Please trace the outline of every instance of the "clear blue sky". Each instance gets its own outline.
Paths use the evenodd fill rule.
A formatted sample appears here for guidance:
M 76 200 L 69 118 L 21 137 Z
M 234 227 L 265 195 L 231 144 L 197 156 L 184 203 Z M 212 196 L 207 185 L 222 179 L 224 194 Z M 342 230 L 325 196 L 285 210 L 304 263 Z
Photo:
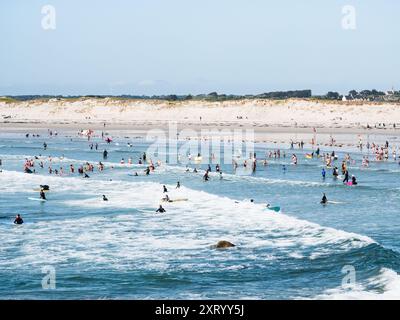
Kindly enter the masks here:
M 104 0 L 0 0 L 0 95 L 35 94 L 126 94 L 208 93 L 212 91 L 241 94 L 294 89 L 313 89 L 313 93 L 323 93 L 330 89 L 345 92 L 351 89 L 400 89 L 400 0 L 274 0 Z M 342 6 L 355 5 L 357 17 L 357 30 L 342 30 Z M 43 30 L 41 7 L 48 3 L 56 8 L 56 30 Z

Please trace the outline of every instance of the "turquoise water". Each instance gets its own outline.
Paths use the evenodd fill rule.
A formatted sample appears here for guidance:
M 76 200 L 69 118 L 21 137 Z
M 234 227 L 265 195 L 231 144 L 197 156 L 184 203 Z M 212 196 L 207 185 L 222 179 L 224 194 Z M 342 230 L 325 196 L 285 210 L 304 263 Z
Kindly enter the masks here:
M 144 166 L 136 164 L 150 143 L 141 139 L 118 137 L 108 146 L 98 138 L 99 150 L 90 150 L 87 139 L 61 133 L 56 137 L 27 138 L 23 135 L 2 132 L 0 136 L 0 157 L 3 163 L 0 175 L 0 298 L 57 299 L 89 298 L 150 299 L 158 298 L 177 299 L 226 299 L 363 298 L 400 297 L 400 282 L 397 273 L 400 269 L 400 216 L 399 185 L 400 167 L 395 161 L 379 162 L 372 161 L 369 168 L 361 168 L 362 153 L 353 149 L 350 153 L 356 162 L 350 165 L 350 173 L 357 176 L 359 186 L 349 187 L 332 178 L 329 169 L 325 181 L 321 176 L 322 162 L 317 159 L 305 159 L 304 154 L 310 150 L 286 150 L 287 158 L 268 159 L 268 166 L 258 165 L 256 174 L 240 167 L 235 174 L 230 164 L 222 164 L 223 180 L 213 171 L 209 182 L 203 182 L 202 173 L 185 172 L 185 164 L 163 164 L 148 176 L 143 175 Z M 48 156 L 52 156 L 53 169 L 62 166 L 66 172 L 71 163 L 76 167 L 87 161 L 94 163 L 101 161 L 104 147 L 109 151 L 105 172 L 90 173 L 90 179 L 84 179 L 78 174 L 58 176 L 47 174 Z M 44 170 L 36 166 L 36 174 L 23 174 L 24 159 L 36 155 L 46 162 Z M 56 289 L 42 289 L 43 267 L 55 268 Z M 154 214 L 163 196 L 162 185 L 168 186 L 170 199 L 184 198 L 189 200 L 163 204 L 167 212 L 163 214 Z M 37 189 L 41 183 L 51 185 L 47 203 L 29 201 L 28 197 L 38 197 Z M 355 284 L 348 288 L 342 286 L 344 265 L 355 269 Z M 220 240 L 229 240 L 237 246 L 226 250 L 211 249 Z M 255 151 L 260 160 L 272 146 L 257 143 Z M 319 205 L 323 192 L 338 204 Z M 265 202 L 281 206 L 281 213 L 265 210 Z M 25 223 L 18 227 L 12 223 L 16 213 L 21 213 Z M 289 165 L 291 152 L 298 154 L 298 166 Z M 121 158 L 127 161 L 131 156 L 135 165 L 119 165 Z M 188 167 L 205 169 L 208 165 L 191 163 Z M 335 150 L 339 156 L 338 167 L 345 151 Z M 48 144 L 47 151 L 42 148 L 44 138 Z M 138 177 L 127 175 L 135 171 L 140 172 Z M 179 189 L 174 189 L 177 181 L 183 186 Z M 101 201 L 104 193 L 110 201 Z M 286 172 L 281 168 L 284 163 L 288 166 Z

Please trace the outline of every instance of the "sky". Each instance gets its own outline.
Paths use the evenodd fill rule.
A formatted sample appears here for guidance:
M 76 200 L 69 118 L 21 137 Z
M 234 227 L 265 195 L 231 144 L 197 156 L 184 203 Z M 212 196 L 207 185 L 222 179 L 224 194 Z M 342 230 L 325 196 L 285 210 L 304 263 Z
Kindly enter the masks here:
M 52 94 L 73 95 L 101 94 L 110 95 L 196 94 L 214 92 L 232 94 L 255 94 L 272 91 L 304 89 L 312 89 L 314 94 L 322 94 L 331 91 L 347 92 L 354 89 L 400 90 L 400 1 L 396 0 L 207 0 L 45 0 L 0 0 L 0 95 Z M 55 20 L 49 20 L 48 12 L 41 13 L 44 5 L 51 5 L 55 10 Z M 342 11 L 344 6 L 353 6 L 355 15 Z M 54 29 L 48 29 L 48 21 L 55 21 Z

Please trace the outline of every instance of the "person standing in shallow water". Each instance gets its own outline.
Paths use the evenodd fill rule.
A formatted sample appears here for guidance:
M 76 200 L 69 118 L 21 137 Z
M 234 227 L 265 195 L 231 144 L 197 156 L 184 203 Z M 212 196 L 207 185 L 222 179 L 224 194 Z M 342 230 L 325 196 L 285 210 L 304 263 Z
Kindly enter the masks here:
M 349 182 L 349 173 L 347 169 L 346 168 L 344 175 L 343 183 L 345 183 Z
M 327 204 L 328 200 L 324 192 L 323 195 L 323 196 L 321 200 L 321 204 Z

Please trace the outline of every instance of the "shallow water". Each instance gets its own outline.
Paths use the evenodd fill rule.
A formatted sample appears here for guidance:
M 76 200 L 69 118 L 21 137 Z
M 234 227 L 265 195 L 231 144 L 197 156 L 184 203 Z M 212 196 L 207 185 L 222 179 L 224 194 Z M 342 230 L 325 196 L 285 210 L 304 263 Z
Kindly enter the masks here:
M 185 164 L 163 165 L 148 177 L 143 175 L 144 166 L 118 164 L 122 157 L 126 160 L 131 156 L 136 164 L 139 157 L 149 147 L 149 142 L 138 139 L 115 138 L 110 146 L 99 140 L 99 151 L 89 149 L 87 139 L 74 136 L 45 137 L 49 148 L 43 151 L 43 138 L 26 138 L 20 134 L 9 134 L 2 132 L 0 138 L 0 158 L 3 162 L 0 180 L 0 298 L 58 299 L 85 298 L 151 299 L 156 298 L 192 299 L 197 298 L 223 299 L 364 298 L 398 298 L 400 294 L 400 281 L 397 274 L 400 270 L 400 217 L 399 184 L 400 166 L 392 160 L 385 162 L 371 162 L 369 169 L 361 168 L 362 154 L 354 150 L 350 153 L 357 163 L 350 165 L 350 173 L 357 176 L 360 185 L 351 188 L 332 178 L 329 171 L 325 180 L 321 178 L 322 161 L 315 159 L 307 159 L 302 155 L 310 150 L 295 151 L 299 158 L 298 166 L 290 166 L 290 149 L 285 159 L 269 159 L 269 166 L 258 165 L 256 174 L 241 168 L 234 173 L 230 164 L 222 165 L 223 179 L 213 172 L 210 181 L 203 182 L 201 173 L 186 172 Z M 74 164 L 76 168 L 86 161 L 101 162 L 104 147 L 109 151 L 105 172 L 90 173 L 90 179 L 84 179 L 77 174 L 60 176 L 50 175 L 36 166 L 36 174 L 22 174 L 24 159 L 32 156 L 53 157 L 53 168 Z M 55 267 L 56 290 L 42 289 L 43 267 Z M 155 211 L 163 196 L 162 187 L 165 183 L 171 199 L 187 197 L 188 201 L 162 204 L 168 212 L 156 215 Z M 342 287 L 343 267 L 351 265 L 356 271 L 356 283 L 349 288 Z M 41 183 L 51 185 L 47 203 L 31 201 L 27 197 L 38 197 L 36 190 Z M 227 240 L 237 244 L 234 249 L 216 250 L 210 247 L 220 240 Z M 257 157 L 262 159 L 271 146 L 259 143 L 256 147 Z M 339 204 L 319 205 L 322 192 Z M 20 212 L 26 223 L 15 227 L 11 221 Z M 280 213 L 265 210 L 266 201 L 283 209 Z M 191 163 L 188 167 L 206 169 L 206 164 L 198 165 Z M 141 173 L 137 178 L 127 174 L 135 171 Z M 336 150 L 339 158 L 343 159 L 344 151 Z M 102 194 L 108 195 L 108 203 L 101 200 Z M 176 181 L 181 181 L 182 188 L 175 189 Z M 287 171 L 282 170 L 282 163 L 287 165 Z M 126 144 L 132 142 L 132 148 Z

